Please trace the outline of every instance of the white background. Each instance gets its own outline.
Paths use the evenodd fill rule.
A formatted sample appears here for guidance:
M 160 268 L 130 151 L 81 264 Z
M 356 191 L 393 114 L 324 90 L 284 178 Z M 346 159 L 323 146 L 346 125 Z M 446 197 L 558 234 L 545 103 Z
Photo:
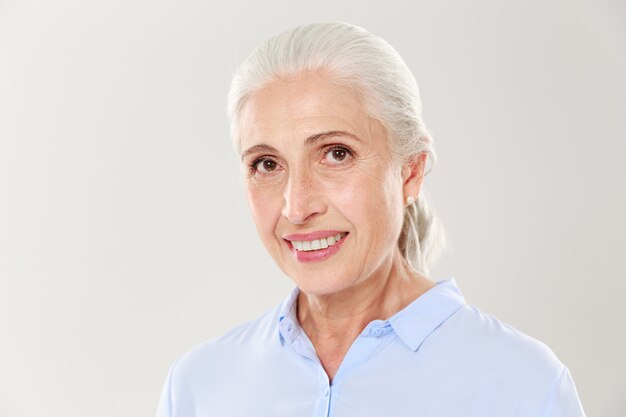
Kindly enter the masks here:
M 282 301 L 293 284 L 273 265 L 257 238 L 241 189 L 238 163 L 228 137 L 225 103 L 230 78 L 237 64 L 264 39 L 290 26 L 316 21 L 341 20 L 361 25 L 392 43 L 412 68 L 421 87 L 425 119 L 434 134 L 439 163 L 427 178 L 426 189 L 448 232 L 449 250 L 431 276 L 437 280 L 455 276 L 470 303 L 548 344 L 571 370 L 588 416 L 618 417 L 626 413 L 626 317 L 623 309 L 626 194 L 625 189 L 626 6 L 619 0 L 505 1 L 295 1 L 243 2 L 116 0 L 0 1 L 0 417 L 153 416 L 168 365 L 189 348 L 259 314 Z

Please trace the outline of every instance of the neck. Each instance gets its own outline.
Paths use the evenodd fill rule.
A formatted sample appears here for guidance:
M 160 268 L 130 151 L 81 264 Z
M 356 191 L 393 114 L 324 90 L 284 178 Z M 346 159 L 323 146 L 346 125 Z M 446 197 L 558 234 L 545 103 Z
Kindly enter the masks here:
M 432 281 L 411 269 L 399 252 L 395 251 L 385 263 L 381 265 L 375 273 L 362 282 L 334 294 L 316 295 L 300 293 L 298 301 L 298 320 L 314 345 L 321 343 L 330 343 L 336 345 L 350 345 L 370 321 L 378 319 L 384 320 L 401 310 L 426 291 L 435 285 Z

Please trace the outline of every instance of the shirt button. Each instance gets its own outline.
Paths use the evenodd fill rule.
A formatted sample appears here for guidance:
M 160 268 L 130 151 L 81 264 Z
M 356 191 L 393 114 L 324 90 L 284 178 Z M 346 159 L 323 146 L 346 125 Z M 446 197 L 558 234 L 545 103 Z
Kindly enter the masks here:
M 373 330 L 373 333 L 375 337 L 379 337 L 383 334 L 383 330 L 381 328 L 377 328 Z

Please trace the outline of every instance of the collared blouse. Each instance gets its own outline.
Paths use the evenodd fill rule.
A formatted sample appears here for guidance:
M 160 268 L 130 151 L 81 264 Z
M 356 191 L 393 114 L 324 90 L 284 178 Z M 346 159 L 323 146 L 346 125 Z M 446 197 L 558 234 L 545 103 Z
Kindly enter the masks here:
M 307 335 L 298 324 L 296 306 L 299 291 L 296 287 L 282 304 L 255 320 L 234 329 L 222 337 L 198 346 L 181 357 L 171 368 L 166 380 L 156 417 L 329 417 L 506 417 L 579 417 L 584 415 L 571 374 L 547 346 L 467 304 L 454 279 L 441 282 L 388 319 L 371 321 L 351 345 L 331 384 Z

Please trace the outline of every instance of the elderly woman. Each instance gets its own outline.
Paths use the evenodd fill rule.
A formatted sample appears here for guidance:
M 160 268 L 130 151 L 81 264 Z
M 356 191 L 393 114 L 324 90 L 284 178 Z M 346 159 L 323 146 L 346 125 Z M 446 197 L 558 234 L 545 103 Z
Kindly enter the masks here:
M 159 417 L 242 416 L 324 416 L 347 417 L 386 416 L 478 417 L 493 416 L 584 416 L 570 372 L 546 346 L 467 304 L 453 279 L 435 283 L 425 275 L 442 236 L 421 192 L 427 159 L 435 160 L 432 140 L 422 121 L 418 88 L 413 76 L 397 52 L 385 41 L 352 24 L 332 23 L 309 25 L 288 30 L 266 41 L 245 61 L 233 79 L 229 99 L 232 135 L 241 156 L 247 195 L 259 236 L 275 262 L 297 285 L 282 304 L 266 314 L 188 352 L 171 367 L 158 410 Z

